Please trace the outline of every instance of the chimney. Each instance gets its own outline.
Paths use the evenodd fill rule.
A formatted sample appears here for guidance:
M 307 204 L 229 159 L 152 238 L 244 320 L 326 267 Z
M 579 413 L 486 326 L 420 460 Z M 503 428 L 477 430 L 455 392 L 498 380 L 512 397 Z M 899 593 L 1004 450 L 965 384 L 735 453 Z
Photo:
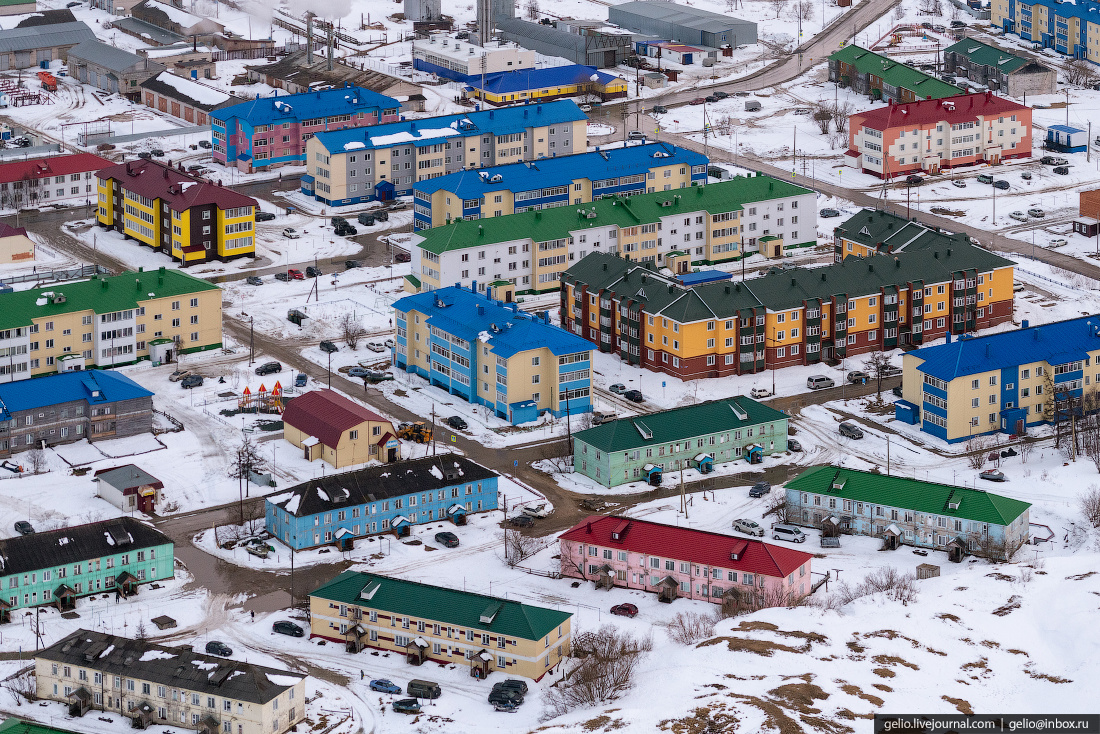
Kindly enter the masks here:
M 328 38 L 328 51 L 327 70 L 332 72 L 333 68 L 334 60 L 333 58 L 335 40 L 334 36 L 335 30 L 334 26 L 330 24 Z
M 307 65 L 312 65 L 313 61 L 313 12 L 307 12 L 306 17 L 307 26 L 306 27 L 306 39 L 307 43 L 306 60 Z
M 592 524 L 590 520 L 586 525 L 586 533 L 591 535 L 592 531 Z

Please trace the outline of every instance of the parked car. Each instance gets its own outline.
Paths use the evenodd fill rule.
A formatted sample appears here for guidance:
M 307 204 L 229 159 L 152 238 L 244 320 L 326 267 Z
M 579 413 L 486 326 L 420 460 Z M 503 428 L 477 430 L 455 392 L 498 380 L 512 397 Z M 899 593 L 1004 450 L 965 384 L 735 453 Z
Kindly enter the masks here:
M 411 262 L 411 255 L 408 253 L 402 252 L 398 252 L 394 254 L 394 262 L 400 263 Z
M 893 377 L 902 374 L 903 370 L 899 367 L 892 364 L 886 364 L 881 366 L 881 373 L 883 377 Z
M 301 235 L 295 228 L 289 227 L 284 229 L 282 233 L 285 238 L 292 239 L 297 239 L 301 237 Z
M 296 624 L 289 621 L 281 620 L 274 623 L 272 627 L 273 632 L 276 633 L 296 637 L 304 637 L 304 632 L 303 628 Z
M 1052 169 L 1053 173 L 1060 175 L 1069 175 L 1069 166 L 1058 166 Z
M 1065 238 L 1054 238 L 1048 241 L 1048 247 L 1060 247 L 1064 246 L 1068 244 L 1068 240 Z
M 256 286 L 260 286 L 264 284 L 264 282 L 261 277 L 257 276 L 248 276 L 246 279 L 246 283 L 250 285 Z
M 859 384 L 869 379 L 869 375 L 865 372 L 854 370 L 847 374 L 846 378 L 849 383 L 855 384 Z
M 964 179 L 954 179 L 952 181 L 952 185 L 958 188 L 965 188 L 967 185 Z
M 346 270 L 356 269 L 361 267 L 360 261 L 351 259 L 345 261 L 345 266 Z
M 212 145 L 209 140 L 199 140 L 198 143 L 199 147 L 206 149 L 211 149 Z
M 614 394 L 618 394 L 621 395 L 628 391 L 627 390 L 626 386 L 620 383 L 616 383 L 609 386 L 609 391 Z
M 308 266 L 305 273 L 306 277 L 314 278 L 319 277 L 324 275 L 323 271 L 319 267 L 313 266 Z
M 812 111 L 808 108 L 797 108 L 793 110 L 793 114 L 798 115 L 809 115 Z
M 757 537 L 763 537 L 765 533 L 764 528 L 754 521 L 746 519 L 735 519 L 732 524 L 733 530 Z
M 838 430 L 841 435 L 853 439 L 862 439 L 864 435 L 861 429 L 854 424 L 845 422 L 838 425 Z
M 331 341 L 324 340 L 319 343 L 320 350 L 326 353 L 334 353 L 339 351 L 338 347 Z
M 277 280 L 284 282 L 289 282 L 291 279 L 287 272 L 277 272 L 273 277 Z
M 396 713 L 413 714 L 419 714 L 421 709 L 421 704 L 415 699 L 402 699 L 392 702 L 392 708 Z
M 705 104 L 705 99 L 701 97 L 692 99 L 688 104 L 694 106 Z
M 388 221 L 389 217 L 387 210 L 381 210 L 374 212 L 375 221 L 382 222 Z
M 832 379 L 823 375 L 813 375 L 807 378 L 807 387 L 812 390 L 835 387 L 835 383 Z
M 359 366 L 354 366 L 349 369 L 347 373 L 349 377 L 358 378 L 364 378 L 371 372 L 367 369 Z
M 547 502 L 543 501 L 537 501 L 527 505 L 522 509 L 522 513 L 531 517 L 538 518 L 544 518 L 553 513 L 553 506 Z
M 360 213 L 357 217 L 358 223 L 367 226 L 373 226 L 376 222 L 376 216 L 372 213 Z
M 534 525 L 534 521 L 531 517 L 524 515 L 518 515 L 509 519 L 508 523 L 515 527 L 530 527 Z
M 771 391 L 765 387 L 753 387 L 750 391 L 750 397 L 755 398 L 763 398 L 768 397 L 772 395 Z
M 909 186 L 918 186 L 922 184 L 924 179 L 920 176 L 916 175 L 910 175 L 906 177 L 906 184 Z
M 1009 214 L 1010 218 L 1017 221 L 1024 222 L 1028 222 L 1028 216 L 1024 212 L 1020 211 L 1014 211 Z
M 591 112 L 592 110 L 592 106 L 588 104 L 584 104 L 579 106 L 579 108 L 582 112 L 587 113 Z
M 258 211 L 255 216 L 255 220 L 258 222 L 275 220 L 277 216 L 273 213 L 269 212 Z M 197 170 L 201 171 L 203 167 L 199 166 Z
M 521 705 L 524 701 L 524 696 L 517 691 L 505 689 L 494 688 L 489 693 L 487 699 L 489 703 L 498 706 L 511 706 L 513 707 Z
M 288 279 L 293 280 L 304 280 L 305 277 L 301 270 L 295 269 L 289 269 L 287 272 Z
M 180 381 L 186 377 L 191 374 L 189 370 L 180 369 L 175 371 L 170 375 L 168 379 L 173 382 Z
M 1045 218 L 1045 211 L 1040 208 L 1029 208 L 1027 211 L 1027 216 L 1035 218 Z
M 1068 165 L 1069 161 L 1065 158 L 1049 155 L 1041 157 L 1041 163 L 1045 165 L 1057 166 L 1064 165 Z
M 365 344 L 367 349 L 373 352 L 379 353 L 384 352 L 386 348 L 384 344 L 376 341 L 370 341 Z
M 13 528 L 21 535 L 29 535 L 34 533 L 35 531 L 31 524 L 27 521 L 16 521 Z
M 996 482 L 1005 482 L 1005 475 L 1001 472 L 997 470 L 984 470 L 979 475 L 980 479 Z
M 304 373 L 299 373 L 295 379 L 295 387 L 303 387 L 307 386 L 308 382 L 308 376 Z
M 192 374 L 184 378 L 180 383 L 182 388 L 187 389 L 191 389 L 195 387 L 201 387 L 203 383 L 203 376 Z
M 780 524 L 773 526 L 771 533 L 774 540 L 782 540 L 790 542 L 801 543 L 805 541 L 806 537 L 799 528 L 789 525 Z
M 459 416 L 455 415 L 447 418 L 445 422 L 448 426 L 457 430 L 464 430 L 468 428 L 468 425 L 464 419 Z
M 629 390 L 623 393 L 623 397 L 632 402 L 639 403 L 644 402 L 644 397 L 641 391 L 634 389 L 633 390 Z
M 164 157 L 165 154 L 163 150 L 154 148 L 150 152 L 153 157 Z
M 1010 185 L 1008 181 L 1003 179 L 1001 180 L 997 180 L 993 182 L 994 188 L 1002 190 L 1006 190 L 1010 189 Z
M 392 338 L 388 338 L 384 340 L 383 344 L 385 348 L 395 348 L 395 342 Z
M 493 688 L 496 689 L 510 690 L 518 692 L 522 695 L 527 695 L 529 689 L 527 684 L 525 681 L 517 679 L 505 679 L 494 684 Z
M 712 95 L 708 95 L 708 96 L 704 98 L 707 103 L 715 103 L 719 100 L 716 96 Z
M 364 375 L 364 379 L 369 382 L 375 383 L 385 381 L 389 381 L 394 380 L 394 375 L 392 371 L 380 371 L 368 370 L 366 375 Z
M 447 531 L 437 533 L 434 537 L 437 542 L 448 548 L 454 548 L 459 546 L 459 538 L 454 533 Z
M 206 653 L 225 657 L 230 657 L 233 653 L 232 649 L 224 643 L 219 641 L 208 641 L 205 647 Z
M 377 679 L 370 682 L 369 687 L 371 691 L 393 694 L 400 694 L 403 689 L 399 686 L 386 679 Z
M 353 226 L 349 224 L 345 224 L 335 228 L 334 233 L 338 236 L 352 236 L 357 235 L 357 229 Z
M 771 486 L 769 482 L 765 481 L 759 481 L 750 489 L 749 494 L 750 498 L 759 498 L 768 495 L 771 490 Z
M 820 210 L 819 215 L 822 218 L 833 218 L 841 216 L 841 212 L 839 210 L 832 208 L 824 208 Z
M 629 140 L 640 140 L 644 141 L 646 138 L 645 134 L 642 131 L 636 130 L 629 131 L 627 136 Z
M 579 502 L 582 509 L 592 512 L 600 512 L 607 508 L 607 505 L 605 501 L 598 499 L 586 499 Z
M 797 452 L 801 452 L 803 449 L 799 441 L 792 439 L 788 439 L 787 443 L 787 447 L 788 451 Z
M 729 94 L 721 90 L 713 92 L 713 96 L 720 100 L 729 97 Z
M 992 184 L 994 181 L 992 174 L 983 174 L 985 173 L 977 175 L 977 180 L 979 183 Z
M 263 364 L 255 368 L 255 374 L 259 376 L 264 376 L 270 374 L 279 374 L 282 370 L 282 364 L 276 361 L 272 361 Z
M 653 105 L 651 112 L 654 114 L 667 114 L 668 111 L 667 108 L 662 105 Z
M 903 397 L 903 391 L 901 386 L 897 386 L 892 388 L 892 392 L 896 397 L 901 398 Z
M 332 226 L 336 227 L 337 226 L 348 224 L 348 220 L 340 215 L 335 215 L 330 218 L 330 222 Z
M 638 614 L 638 610 L 635 605 L 628 603 L 612 606 L 610 612 L 614 615 L 632 618 Z
M 938 24 L 933 25 L 933 31 L 939 33 L 945 33 L 947 29 L 945 26 Z
M 958 20 L 953 20 L 949 23 L 951 28 L 963 28 L 967 25 L 964 21 Z
M 1028 181 L 1032 180 L 1032 173 L 1030 172 L 1024 171 L 1026 172 L 1021 173 L 1021 179 Z

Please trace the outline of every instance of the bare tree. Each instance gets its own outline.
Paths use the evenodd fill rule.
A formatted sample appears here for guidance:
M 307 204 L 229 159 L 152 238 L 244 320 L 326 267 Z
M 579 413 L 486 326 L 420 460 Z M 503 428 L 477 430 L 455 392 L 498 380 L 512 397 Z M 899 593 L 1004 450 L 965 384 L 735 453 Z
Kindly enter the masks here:
M 1097 422 L 1097 416 L 1091 415 L 1082 419 L 1079 423 L 1079 433 L 1081 441 L 1081 451 L 1091 460 L 1100 472 L 1100 423 Z
M 538 553 L 546 547 L 546 541 L 540 538 L 527 536 L 514 529 L 504 529 L 505 563 L 510 567 L 515 567 L 524 560 Z
M 795 11 L 795 18 L 803 22 L 813 19 L 814 7 L 814 3 L 810 0 L 796 0 Z
M 1078 501 L 1079 507 L 1086 520 L 1094 527 L 1100 527 L 1100 488 L 1096 485 L 1090 485 L 1084 493 L 1078 496 Z
M 919 591 L 914 573 L 902 573 L 890 565 L 871 572 L 861 582 L 850 584 L 843 580 L 836 584 L 835 590 L 824 603 L 827 608 L 839 609 L 861 598 L 880 593 L 895 601 L 899 601 L 906 605 L 916 600 Z
M 827 135 L 829 132 L 830 124 L 833 118 L 831 107 L 833 106 L 826 102 L 818 101 L 813 105 L 813 119 L 822 135 Z
M 242 443 L 234 452 L 232 461 L 228 469 L 228 477 L 238 479 L 240 499 L 240 525 L 245 526 L 245 514 L 243 501 L 245 493 L 244 488 L 247 484 L 252 474 L 259 474 L 264 472 L 266 468 L 266 460 L 260 453 L 259 448 L 247 433 Z
M 766 4 L 770 6 L 775 12 L 775 18 L 778 19 L 781 13 L 785 8 L 787 6 L 788 0 L 766 0 Z
M 48 457 L 45 451 L 39 448 L 35 448 L 25 453 L 26 463 L 30 468 L 33 474 L 37 475 L 43 473 L 47 468 L 47 463 Z
M 669 636 L 673 641 L 685 645 L 692 645 L 713 635 L 718 616 L 712 612 L 679 612 L 665 626 Z
M 965 447 L 967 452 L 966 460 L 971 469 L 980 470 L 986 461 L 986 451 L 987 443 L 984 437 L 979 436 L 970 438 Z
M 1035 442 L 1028 441 L 1024 441 L 1019 444 L 1019 451 L 1022 463 L 1027 463 L 1029 457 L 1033 454 L 1035 447 Z
M 354 314 L 349 312 L 344 314 L 340 319 L 339 324 L 343 339 L 349 348 L 353 350 L 357 349 L 359 341 L 366 335 L 366 330 Z
M 854 109 L 854 105 L 849 101 L 845 100 L 834 104 L 832 109 L 833 115 L 834 126 L 837 132 L 843 134 L 847 134 L 850 116 Z
M 547 690 L 544 699 L 548 717 L 556 717 L 579 708 L 589 707 L 616 699 L 633 686 L 637 669 L 653 647 L 652 637 L 639 637 L 610 625 L 604 625 L 594 632 L 581 634 L 574 639 L 572 663 L 560 682 Z
M 797 510 L 787 504 L 785 492 L 773 493 L 768 496 L 766 502 L 767 508 L 762 517 L 774 515 L 777 522 L 784 523 L 797 519 Z
M 21 706 L 21 699 L 25 699 L 28 701 L 38 701 L 36 681 L 33 666 L 32 667 L 5 679 L 0 685 L 3 688 L 7 690 L 12 694 L 17 706 Z
M 1062 73 L 1067 85 L 1078 86 L 1086 86 L 1095 81 L 1095 72 L 1090 62 L 1083 59 L 1074 59 L 1063 65 Z
M 870 354 L 864 363 L 864 365 L 871 377 L 876 380 L 876 396 L 881 402 L 882 381 L 886 375 L 893 367 L 888 356 L 882 352 L 876 350 Z
M 526 17 L 530 20 L 537 20 L 540 12 L 538 0 L 527 0 L 524 7 Z

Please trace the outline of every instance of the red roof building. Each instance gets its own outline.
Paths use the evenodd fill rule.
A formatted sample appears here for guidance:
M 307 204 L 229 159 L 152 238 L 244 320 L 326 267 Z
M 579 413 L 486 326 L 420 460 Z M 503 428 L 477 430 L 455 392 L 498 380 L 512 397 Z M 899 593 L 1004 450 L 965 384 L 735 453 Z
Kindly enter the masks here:
M 42 204 L 87 204 L 96 198 L 94 173 L 111 162 L 88 152 L 0 163 L 0 208 L 16 208 Z
M 400 459 L 400 447 L 396 429 L 390 420 L 330 389 L 322 389 L 307 392 L 289 401 L 283 413 L 284 436 L 290 443 L 303 450 L 307 460 L 323 459 L 336 468 L 374 461 L 392 462 Z
M 599 587 L 621 587 L 655 592 L 663 602 L 682 597 L 721 603 L 729 598 L 744 604 L 767 606 L 782 604 L 809 593 L 812 555 L 789 547 L 765 543 L 758 540 L 615 516 L 591 516 L 559 536 L 562 575 L 592 581 Z
M 981 163 L 995 165 L 1003 160 L 1032 156 L 1031 108 L 987 92 L 901 104 L 892 104 L 849 117 L 849 148 L 844 159 L 849 166 L 885 178 L 921 173 L 937 174 L 943 170 Z

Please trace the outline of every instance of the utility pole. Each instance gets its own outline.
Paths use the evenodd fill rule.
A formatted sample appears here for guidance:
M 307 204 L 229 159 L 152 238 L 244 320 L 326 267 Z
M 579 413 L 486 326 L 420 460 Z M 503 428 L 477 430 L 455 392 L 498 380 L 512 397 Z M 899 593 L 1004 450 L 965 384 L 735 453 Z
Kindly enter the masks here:
M 680 460 L 680 491 L 685 520 L 688 519 L 687 505 L 683 478 L 684 466 L 684 460 Z
M 432 456 L 435 457 L 436 453 L 436 432 L 435 407 L 433 402 L 432 409 L 431 417 L 432 443 Z
M 887 443 L 887 476 L 890 476 L 891 471 L 890 458 L 890 435 L 888 434 L 886 435 Z

